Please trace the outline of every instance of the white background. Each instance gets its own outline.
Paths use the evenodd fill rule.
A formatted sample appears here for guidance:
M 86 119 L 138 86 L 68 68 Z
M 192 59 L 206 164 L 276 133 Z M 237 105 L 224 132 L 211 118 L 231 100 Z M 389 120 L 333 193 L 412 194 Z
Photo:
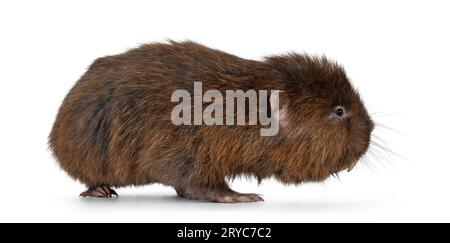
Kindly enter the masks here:
M 35 222 L 64 221 L 113 222 L 118 221 L 175 222 L 285 222 L 320 221 L 343 222 L 450 221 L 450 162 L 448 157 L 450 112 L 449 107 L 450 8 L 447 1 L 260 1 L 79 1 L 0 1 L 0 221 L 31 221 Z M 94 59 L 101 56 L 119 53 L 146 42 L 163 41 L 167 38 L 178 40 L 189 39 L 247 58 L 258 59 L 266 55 L 295 51 L 328 56 L 343 64 L 354 84 L 359 90 L 376 122 L 385 125 L 377 127 L 375 132 L 385 143 L 386 150 L 373 150 L 377 156 L 369 156 L 350 173 L 342 172 L 339 179 L 330 179 L 323 183 L 287 187 L 270 179 L 259 186 L 255 181 L 239 180 L 232 183 L 233 188 L 242 192 L 255 192 L 263 194 L 266 201 L 262 203 L 229 205 L 189 201 L 177 198 L 172 188 L 156 185 L 137 188 L 124 188 L 117 190 L 121 197 L 117 199 L 81 199 L 77 196 L 84 188 L 61 171 L 47 149 L 47 137 L 62 99 Z

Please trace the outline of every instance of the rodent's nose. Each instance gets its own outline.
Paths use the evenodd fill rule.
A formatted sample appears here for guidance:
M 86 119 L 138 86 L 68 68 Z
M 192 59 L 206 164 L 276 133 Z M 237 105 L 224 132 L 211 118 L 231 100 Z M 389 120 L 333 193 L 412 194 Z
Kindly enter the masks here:
M 375 125 L 373 121 L 370 119 L 369 120 L 368 124 L 369 122 L 369 132 L 372 133 L 374 129 Z

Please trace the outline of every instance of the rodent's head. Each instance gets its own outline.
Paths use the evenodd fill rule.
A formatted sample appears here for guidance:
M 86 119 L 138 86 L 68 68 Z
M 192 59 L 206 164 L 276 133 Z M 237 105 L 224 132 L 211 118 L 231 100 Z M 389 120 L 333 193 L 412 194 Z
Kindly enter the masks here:
M 328 60 L 324 57 L 320 58 L 293 54 L 292 55 L 271 57 L 266 61 L 273 65 L 283 74 L 286 85 L 284 98 L 280 99 L 280 135 L 285 136 L 287 141 L 298 147 L 301 163 L 307 163 L 309 168 L 314 171 L 309 171 L 310 176 L 309 180 L 321 180 L 336 172 L 346 169 L 351 170 L 356 164 L 359 159 L 368 149 L 371 135 L 374 125 L 364 105 L 357 92 L 352 86 L 347 77 L 343 68 L 337 64 Z

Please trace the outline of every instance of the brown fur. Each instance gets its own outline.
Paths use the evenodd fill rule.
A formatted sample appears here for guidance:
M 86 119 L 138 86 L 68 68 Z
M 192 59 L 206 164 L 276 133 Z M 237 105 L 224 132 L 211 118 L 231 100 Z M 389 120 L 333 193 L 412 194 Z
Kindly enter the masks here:
M 266 58 L 263 62 L 244 59 L 191 42 L 172 42 L 167 44 L 148 44 L 119 55 L 100 58 L 94 62 L 69 93 L 61 106 L 49 138 L 49 144 L 61 166 L 69 175 L 90 187 L 105 185 L 118 187 L 154 183 L 161 183 L 175 187 L 179 195 L 197 199 L 214 200 L 212 195 L 226 189 L 226 178 L 243 174 L 256 176 L 259 180 L 273 176 L 285 183 L 298 183 L 308 181 L 320 181 L 332 174 L 347 168 L 367 150 L 373 125 L 359 97 L 349 82 L 343 69 L 336 64 L 325 59 L 293 54 Z M 203 91 L 210 89 L 224 90 L 249 89 L 283 90 L 279 107 L 286 107 L 287 116 L 279 134 L 272 137 L 260 137 L 258 126 L 176 126 L 171 123 L 170 114 L 176 103 L 169 102 L 172 92 L 180 88 L 192 92 L 194 81 L 203 82 Z M 338 118 L 332 116 L 335 106 L 344 106 L 348 117 Z

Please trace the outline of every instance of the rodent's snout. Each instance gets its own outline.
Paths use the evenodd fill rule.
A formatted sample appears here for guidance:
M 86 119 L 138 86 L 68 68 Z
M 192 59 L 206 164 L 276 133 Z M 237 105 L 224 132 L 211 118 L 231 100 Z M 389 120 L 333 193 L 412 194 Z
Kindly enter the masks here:
M 369 133 L 370 135 L 373 131 L 375 127 L 375 124 L 372 119 L 369 118 L 368 122 L 369 126 L 368 124 L 369 129 Z
M 369 116 L 366 121 L 366 128 L 364 133 L 365 137 L 363 139 L 364 143 L 363 141 L 364 146 L 362 150 L 361 151 L 361 157 L 368 149 L 370 144 L 371 136 L 372 133 L 374 129 L 375 125 L 373 121 L 372 121 Z
M 366 151 L 370 144 L 371 135 L 375 127 L 375 125 L 373 121 L 372 121 L 369 117 L 366 122 L 366 137 L 365 141 L 366 149 L 365 148 L 364 152 Z
M 371 138 L 372 133 L 375 127 L 375 124 L 371 118 L 369 116 L 367 123 L 368 131 L 366 136 L 367 136 L 366 140 L 365 149 L 363 150 L 363 154 L 369 149 Z
M 369 116 L 362 116 L 358 126 L 356 126 L 354 131 L 355 133 L 352 143 L 352 156 L 350 156 L 348 163 L 347 171 L 350 172 L 356 165 L 361 157 L 368 151 L 370 144 L 371 139 L 371 135 L 375 127 L 375 124 Z

